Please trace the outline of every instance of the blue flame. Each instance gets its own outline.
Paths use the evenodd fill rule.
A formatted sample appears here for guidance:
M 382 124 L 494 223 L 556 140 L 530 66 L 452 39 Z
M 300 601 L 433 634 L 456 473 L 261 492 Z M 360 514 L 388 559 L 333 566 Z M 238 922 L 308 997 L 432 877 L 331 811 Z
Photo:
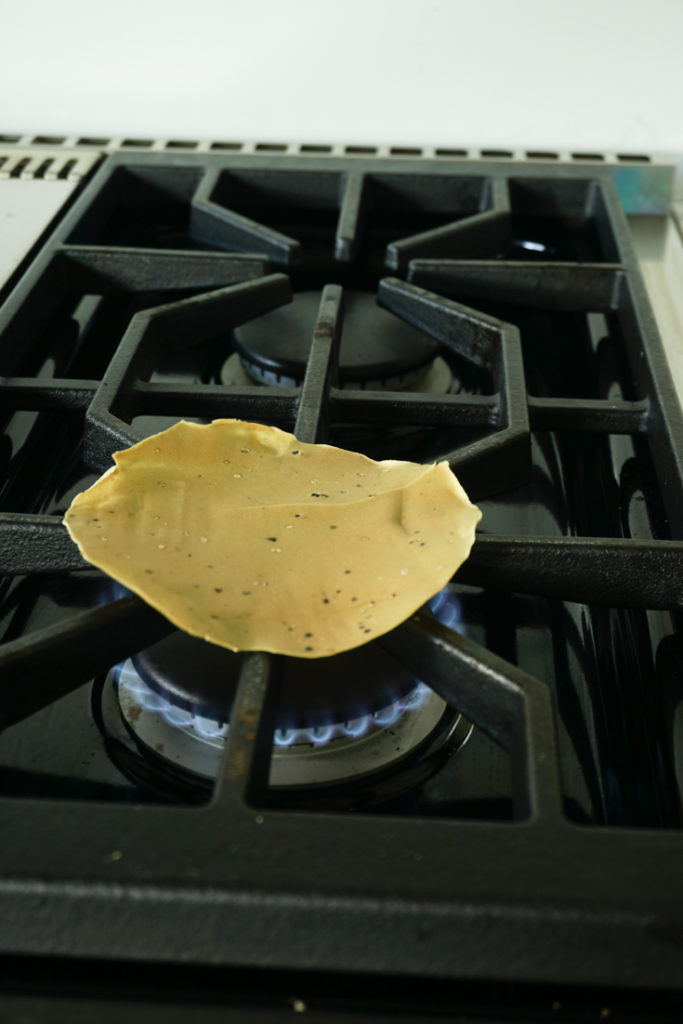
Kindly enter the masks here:
M 274 745 L 283 748 L 299 744 L 309 744 L 319 747 L 325 746 L 338 737 L 358 739 L 375 729 L 381 729 L 396 723 L 402 715 L 422 707 L 431 691 L 419 681 L 413 690 L 405 696 L 378 710 L 344 722 L 290 729 L 277 729 L 274 734 Z M 221 739 L 228 735 L 228 724 L 180 708 L 152 690 L 145 684 L 130 660 L 115 668 L 115 679 L 118 685 L 130 692 L 141 707 L 148 711 L 160 714 L 168 724 L 186 731 L 192 730 L 203 738 L 210 740 Z
M 407 711 L 415 710 L 423 706 L 431 690 L 422 683 L 418 682 L 415 688 L 404 698 L 399 699 L 379 710 L 344 722 L 299 729 L 277 730 L 274 735 L 275 746 L 286 747 L 299 743 L 308 743 L 318 746 L 326 745 L 336 738 L 343 736 L 352 739 L 360 738 L 374 729 L 380 729 L 395 723 Z
M 326 745 L 333 738 L 334 732 L 334 725 L 321 725 L 315 726 L 304 731 L 307 738 L 315 745 L 319 746 Z
M 302 744 L 324 747 L 337 738 L 359 739 L 374 730 L 379 730 L 394 725 L 404 714 L 421 709 L 432 691 L 422 682 L 416 679 L 416 685 L 407 695 L 374 712 L 341 722 L 301 728 L 277 729 L 274 734 L 275 747 L 284 748 Z M 115 682 L 134 695 L 138 704 L 144 709 L 161 715 L 168 724 L 181 730 L 190 731 L 207 740 L 220 740 L 226 737 L 229 727 L 227 723 L 180 708 L 148 687 L 129 660 L 115 668 Z M 464 634 L 461 600 L 449 584 L 428 602 L 428 607 L 437 620 L 449 628 Z
M 97 596 L 96 603 L 98 607 L 109 604 L 123 597 L 129 596 L 132 592 L 117 581 L 109 579 L 106 584 Z
M 198 734 L 207 739 L 213 739 L 224 738 L 228 733 L 228 723 L 219 723 L 218 721 L 195 715 L 190 725 Z
M 347 721 L 340 726 L 343 734 L 350 738 L 357 738 L 363 735 L 367 731 L 369 724 L 367 716 L 363 716 L 363 717 Z
M 459 597 L 451 587 L 451 585 L 447 585 L 428 602 L 428 606 L 435 618 L 445 626 L 454 630 L 461 634 L 465 633 L 462 610 L 462 603 Z

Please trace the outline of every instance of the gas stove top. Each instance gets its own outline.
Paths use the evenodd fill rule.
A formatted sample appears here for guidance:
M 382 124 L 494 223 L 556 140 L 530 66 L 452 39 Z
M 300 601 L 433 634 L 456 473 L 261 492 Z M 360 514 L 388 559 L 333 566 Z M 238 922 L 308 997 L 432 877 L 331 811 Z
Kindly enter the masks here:
M 611 986 L 654 990 L 650 1019 L 667 1019 L 680 978 L 683 604 L 683 419 L 609 168 L 326 155 L 120 152 L 88 160 L 49 234 L 9 278 L 0 312 L 4 472 L 0 501 L 0 676 L 3 682 L 0 751 L 0 943 L 13 964 L 98 961 L 100 973 L 125 964 L 169 964 L 189 980 L 214 967 L 259 972 L 260 984 L 281 984 L 284 971 L 306 990 L 324 975 L 369 999 L 367 979 L 408 978 L 425 995 L 449 982 L 524 983 L 529 994 Z M 183 418 L 202 422 L 232 416 L 291 429 L 302 441 L 328 442 L 376 457 L 449 462 L 484 515 L 472 555 L 447 588 L 400 628 L 364 648 L 318 662 L 233 654 L 180 634 L 159 614 L 84 563 L 60 522 L 70 500 L 110 466 L 112 453 Z

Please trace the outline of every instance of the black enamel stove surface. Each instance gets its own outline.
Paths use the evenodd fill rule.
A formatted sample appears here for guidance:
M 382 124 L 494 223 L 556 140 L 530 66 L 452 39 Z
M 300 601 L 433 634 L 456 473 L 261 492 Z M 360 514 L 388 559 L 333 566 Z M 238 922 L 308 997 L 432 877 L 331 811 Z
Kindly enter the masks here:
M 682 423 L 614 187 L 599 171 L 402 161 L 118 154 L 104 160 L 0 310 L 3 481 L 0 493 L 0 722 L 0 946 L 10 954 L 230 967 L 274 972 L 333 972 L 352 989 L 362 979 L 397 974 L 422 983 L 457 979 L 674 990 L 680 985 L 683 844 Z M 447 459 L 484 513 L 473 554 L 444 595 L 372 648 L 397 700 L 419 681 L 447 703 L 446 719 L 468 723 L 457 742 L 442 728 L 390 769 L 356 784 L 279 789 L 269 783 L 269 764 L 288 728 L 312 727 L 282 707 L 297 664 L 253 653 L 238 660 L 229 729 L 215 784 L 169 768 L 124 725 L 117 702 L 119 674 L 172 631 L 165 619 L 82 563 L 59 521 L 72 498 L 111 465 L 111 453 L 181 418 L 205 421 L 233 416 L 281 426 L 307 441 L 327 441 L 381 458 Z M 385 705 L 359 706 L 356 686 L 352 705 L 334 712 L 343 725 Z M 309 687 L 325 688 L 325 659 L 307 667 Z M 182 676 L 180 706 L 192 711 L 192 681 Z

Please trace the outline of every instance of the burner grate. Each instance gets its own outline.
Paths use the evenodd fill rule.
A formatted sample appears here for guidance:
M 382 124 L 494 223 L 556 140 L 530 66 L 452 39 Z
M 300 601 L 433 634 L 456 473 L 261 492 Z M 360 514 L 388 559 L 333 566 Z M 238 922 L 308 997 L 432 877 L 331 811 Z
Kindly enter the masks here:
M 310 356 L 302 388 L 235 388 L 149 380 L 155 346 L 205 340 L 289 299 L 290 282 L 300 285 L 297 240 L 230 208 L 226 157 L 149 155 L 148 182 L 187 169 L 174 201 L 186 203 L 190 236 L 200 243 L 255 250 L 256 255 L 99 245 L 95 236 L 112 194 L 104 188 L 131 157 L 121 153 L 105 163 L 3 307 L 0 341 L 5 407 L 35 412 L 66 411 L 83 419 L 85 460 L 94 471 L 106 469 L 113 450 L 136 441 L 135 416 L 236 416 L 288 425 L 304 441 L 324 441 L 336 422 L 407 423 L 447 430 L 454 442 L 444 453 L 476 499 L 523 484 L 530 472 L 531 434 L 568 429 L 640 437 L 652 453 L 667 527 L 661 539 L 481 535 L 463 574 L 465 583 L 586 603 L 678 610 L 683 602 L 682 479 L 683 429 L 660 346 L 611 183 L 596 171 L 586 183 L 580 169 L 564 170 L 548 184 L 549 169 L 470 164 L 466 174 L 370 167 L 325 159 L 317 192 L 339 212 Z M 515 823 L 397 820 L 276 810 L 268 805 L 268 777 L 277 702 L 278 674 L 275 660 L 261 653 L 246 655 L 214 797 L 203 808 L 179 808 L 0 801 L 5 840 L 0 853 L 0 943 L 18 952 L 239 964 L 461 977 L 676 987 L 679 983 L 680 832 L 579 828 L 569 825 L 563 810 L 555 701 L 548 685 L 422 613 L 379 641 L 446 701 L 510 753 L 513 775 Z M 336 385 L 346 267 L 363 253 L 366 209 L 380 210 L 393 176 L 410 196 L 424 177 L 426 213 L 442 208 L 443 177 L 470 193 L 472 174 L 485 182 L 474 213 L 465 211 L 444 225 L 388 242 L 388 267 L 408 277 L 375 280 L 384 307 L 492 373 L 496 394 L 434 396 L 340 390 Z M 3 726 L 18 722 L 171 630 L 170 624 L 135 597 L 126 597 L 5 643 L 0 650 Z M 605 313 L 618 318 L 637 395 L 635 400 L 529 396 L 519 329 L 477 308 L 494 295 L 499 302 Z M 26 339 L 46 324 L 71 288 L 89 294 L 149 293 L 155 300 L 132 317 L 102 379 L 22 377 L 19 364 Z M 9 576 L 65 573 L 85 568 L 55 517 L 25 511 L 0 515 L 0 569 Z M 570 243 L 592 259 L 533 262 L 508 258 L 510 225 L 567 194 L 573 204 L 565 229 Z M 273 188 L 276 158 L 252 157 L 241 197 L 256 215 L 256 176 Z M 93 203 L 92 236 L 76 244 Z M 589 237 L 571 232 L 588 209 Z M 269 260 L 287 268 L 289 275 L 269 274 Z M 316 177 L 314 157 L 307 157 L 306 176 Z

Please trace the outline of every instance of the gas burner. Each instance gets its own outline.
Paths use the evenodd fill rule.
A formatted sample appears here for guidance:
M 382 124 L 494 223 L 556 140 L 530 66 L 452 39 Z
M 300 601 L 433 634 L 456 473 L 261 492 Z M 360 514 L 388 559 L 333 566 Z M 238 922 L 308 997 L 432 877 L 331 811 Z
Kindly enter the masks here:
M 379 710 L 411 692 L 415 685 L 414 677 L 388 654 L 376 645 L 370 644 L 323 659 L 284 658 L 280 701 L 275 727 L 284 730 L 325 726 Z M 177 708 L 221 721 L 228 721 L 245 656 L 178 631 L 131 658 L 134 669 L 148 688 Z
M 345 290 L 345 315 L 340 349 L 339 380 L 341 388 L 384 390 L 407 390 L 447 394 L 452 382 L 452 375 L 446 362 L 438 356 L 438 344 L 421 332 L 379 307 L 371 293 Z M 235 329 L 234 341 L 237 354 L 227 360 L 221 373 L 221 383 L 230 385 L 259 382 L 266 385 L 297 386 L 302 384 L 320 301 L 320 293 L 315 290 L 296 293 L 291 304 L 280 307 Z
M 446 361 L 438 355 L 420 373 L 413 375 L 409 381 L 404 379 L 402 383 L 396 380 L 378 381 L 362 384 L 342 383 L 342 388 L 358 387 L 362 390 L 389 390 L 438 395 L 447 395 L 453 385 L 453 374 Z M 222 365 L 219 376 L 220 383 L 226 386 L 241 388 L 255 385 L 290 387 L 297 386 L 300 382 L 285 375 L 272 375 L 267 380 L 265 375 L 252 376 L 247 370 L 242 359 L 237 353 L 233 353 Z M 401 428 L 392 428 L 396 431 Z
M 403 762 L 438 732 L 442 743 L 461 744 L 469 736 L 470 724 L 449 709 L 443 700 L 374 644 L 318 661 L 284 658 L 282 687 L 273 740 L 270 780 L 272 788 L 320 787 L 367 778 Z M 178 631 L 117 667 L 112 675 L 123 720 L 141 749 L 151 756 L 203 780 L 214 779 L 218 771 L 243 657 Z M 440 620 L 459 628 L 458 599 L 447 589 L 435 597 L 430 605 Z
M 269 784 L 274 788 L 313 787 L 364 779 L 401 761 L 426 741 L 446 718 L 450 719 L 449 738 L 454 733 L 461 717 L 449 715 L 445 703 L 425 685 L 418 682 L 409 694 L 374 712 L 343 721 L 305 728 L 275 729 Z M 139 744 L 176 769 L 180 768 L 205 780 L 215 780 L 230 723 L 190 712 L 171 703 L 145 684 L 129 659 L 117 670 L 118 698 L 123 719 Z

